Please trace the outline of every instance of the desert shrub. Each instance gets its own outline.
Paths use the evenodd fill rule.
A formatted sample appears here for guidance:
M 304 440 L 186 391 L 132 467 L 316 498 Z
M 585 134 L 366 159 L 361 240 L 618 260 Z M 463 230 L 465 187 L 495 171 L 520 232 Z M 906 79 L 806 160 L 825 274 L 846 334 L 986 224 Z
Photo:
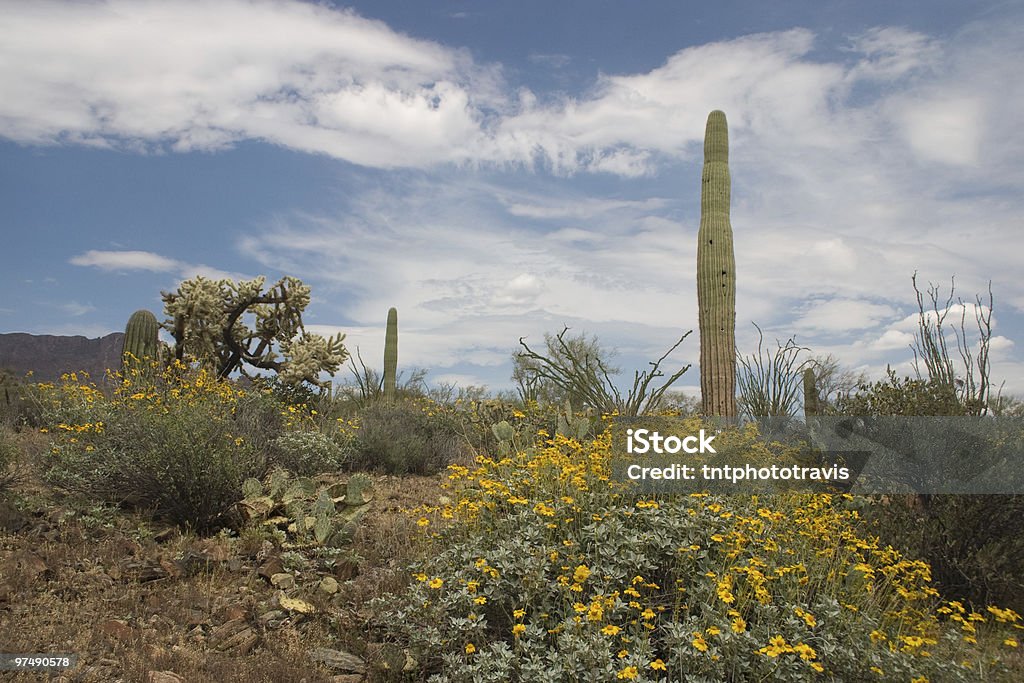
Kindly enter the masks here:
M 23 427 L 38 427 L 41 423 L 41 417 L 38 404 L 34 399 L 34 386 L 27 381 L 30 375 L 23 379 L 18 377 L 7 371 L 0 370 L 0 425 L 19 429 Z
M 453 410 L 458 419 L 461 432 L 466 442 L 475 453 L 493 455 L 498 454 L 501 444 L 492 427 L 502 422 L 506 422 L 513 428 L 515 445 L 522 448 L 534 445 L 538 432 L 542 430 L 553 435 L 557 428 L 557 415 L 562 408 L 553 403 L 543 404 L 530 400 L 526 402 L 484 398 L 484 399 L 457 400 L 453 406 Z
M 1011 626 L 1020 616 L 1002 608 L 974 613 L 955 603 L 939 607 L 927 563 L 905 557 L 862 530 L 850 496 L 811 495 L 747 496 L 643 496 L 609 478 L 610 433 L 587 444 L 560 436 L 506 459 L 477 458 L 475 467 L 451 466 L 452 503 L 421 511 L 420 525 L 428 533 L 441 524 L 425 557 L 413 566 L 409 591 L 381 604 L 378 627 L 412 650 L 430 681 L 809 681 L 963 681 L 994 680 L 1000 659 L 1019 642 Z M 775 447 L 761 443 L 749 428 L 729 435 L 738 445 L 744 440 L 756 458 L 771 456 Z
M 46 476 L 55 486 L 96 499 L 147 508 L 181 525 L 203 531 L 220 525 L 230 506 L 241 498 L 241 484 L 249 477 L 263 477 L 267 468 L 265 452 L 281 420 L 276 403 L 259 393 L 247 393 L 229 382 L 216 381 L 207 370 L 194 370 L 178 365 L 144 379 L 139 373 L 117 378 L 109 396 L 74 376 L 44 390 L 53 440 Z
M 377 402 L 370 405 L 360 414 L 353 451 L 352 467 L 358 469 L 382 470 L 394 474 L 434 474 L 459 458 L 464 450 L 456 419 L 450 411 L 427 399 L 399 400 L 392 403 Z
M 273 463 L 301 476 L 313 476 L 321 473 L 336 471 L 342 468 L 348 460 L 351 454 L 347 449 L 338 444 L 338 440 L 320 431 L 287 431 L 275 439 L 272 459 Z
M 946 597 L 981 604 L 996 602 L 1020 609 L 1024 608 L 1024 539 L 1020 533 L 1019 521 L 1024 513 L 1024 497 L 1007 495 L 970 496 L 945 494 L 874 500 L 864 511 L 878 534 L 905 552 L 929 561 L 936 584 Z M 947 382 L 930 379 L 899 378 L 890 370 L 887 380 L 862 385 L 851 395 L 841 396 L 831 413 L 861 416 L 964 416 L 977 412 L 964 404 Z
M 0 426 L 0 497 L 16 483 L 19 478 L 18 468 L 19 464 L 19 447 L 13 436 L 4 428 Z
M 891 542 L 903 552 L 926 559 L 932 568 L 933 580 L 944 596 L 978 605 L 994 603 L 1024 612 L 1024 536 L 1020 532 L 1020 524 L 1024 516 L 1024 495 L 932 495 L 876 499 L 861 512 L 877 534 Z
M 887 379 L 873 383 L 860 384 L 854 391 L 838 397 L 835 406 L 829 412 L 837 415 L 880 416 L 954 416 L 971 414 L 968 408 L 961 403 L 956 394 L 947 384 L 937 380 L 923 379 L 899 378 L 893 370 L 889 369 Z

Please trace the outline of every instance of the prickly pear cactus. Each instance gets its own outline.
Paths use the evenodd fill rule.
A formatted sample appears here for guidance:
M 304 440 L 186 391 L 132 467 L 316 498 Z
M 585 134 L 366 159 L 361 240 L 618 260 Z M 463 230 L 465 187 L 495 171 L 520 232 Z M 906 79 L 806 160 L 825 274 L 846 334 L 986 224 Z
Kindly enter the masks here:
M 159 324 L 154 314 L 147 310 L 141 309 L 132 314 L 126 326 L 122 352 L 122 361 L 123 365 L 149 359 L 154 360 L 159 358 Z
M 497 440 L 498 446 L 498 453 L 500 457 L 507 457 L 511 456 L 515 448 L 516 431 L 507 420 L 503 420 L 495 424 L 491 425 L 491 430 Z
M 392 402 L 395 396 L 398 352 L 398 341 L 397 310 L 393 306 L 388 312 L 385 341 L 383 387 L 385 401 Z
M 586 437 L 590 429 L 590 419 L 581 415 L 576 415 L 569 400 L 566 400 L 562 410 L 559 411 L 556 422 L 556 433 L 571 439 L 575 439 L 581 441 Z
M 735 392 L 736 374 L 735 307 L 736 286 L 732 228 L 730 222 L 731 183 L 728 165 L 728 134 L 725 114 L 717 109 L 709 114 L 706 127 L 701 190 L 701 216 L 698 237 L 697 260 L 697 280 L 700 344 L 700 367 L 703 413 L 712 416 L 737 417 Z
M 250 524 L 257 524 L 270 529 L 276 534 L 283 534 L 284 547 L 340 547 L 352 541 L 359 519 L 367 510 L 372 497 L 370 490 L 371 480 L 364 474 L 353 474 L 347 483 L 319 486 L 309 477 L 292 478 L 286 470 L 274 469 L 264 482 L 254 479 L 246 480 L 243 485 L 244 498 L 238 505 L 242 518 Z

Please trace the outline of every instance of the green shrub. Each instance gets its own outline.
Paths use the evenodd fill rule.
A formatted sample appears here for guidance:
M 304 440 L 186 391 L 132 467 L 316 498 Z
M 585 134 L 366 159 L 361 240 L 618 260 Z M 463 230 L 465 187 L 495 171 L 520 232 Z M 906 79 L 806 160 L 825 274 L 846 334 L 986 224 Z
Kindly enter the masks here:
M 265 452 L 280 420 L 276 404 L 260 394 L 246 393 L 228 382 L 217 382 L 208 371 L 191 371 L 179 365 L 144 382 L 139 375 L 122 376 L 109 398 L 92 385 L 81 384 L 70 377 L 59 386 L 49 388 L 45 394 L 50 415 L 57 420 L 51 424 L 53 443 L 46 476 L 53 485 L 96 499 L 147 508 L 183 526 L 205 531 L 225 523 L 225 512 L 242 497 L 241 485 L 249 477 L 262 477 L 267 471 Z
M 1024 537 L 1020 532 L 1020 521 L 1024 515 L 1024 496 L 996 495 L 976 496 L 954 495 L 922 495 L 875 502 L 864 509 L 876 533 L 905 552 L 925 560 L 931 565 L 936 584 L 946 597 L 983 605 L 993 602 L 1024 610 Z M 977 414 L 973 406 L 965 406 L 948 383 L 932 379 L 899 379 L 890 368 L 888 379 L 871 384 L 862 384 L 851 395 L 841 396 L 831 413 L 860 416 L 961 416 Z
M 874 416 L 958 416 L 974 414 L 961 403 L 954 390 L 940 380 L 901 378 L 890 368 L 886 380 L 859 385 L 853 392 L 838 397 L 835 406 L 828 412 L 838 415 Z
M 321 473 L 339 471 L 347 462 L 352 454 L 340 445 L 337 440 L 319 431 L 288 431 L 276 438 L 273 443 L 273 463 L 301 476 L 314 476 Z
M 875 532 L 905 553 L 925 559 L 929 562 L 936 585 L 946 598 L 966 601 L 976 605 L 999 604 L 1024 613 L 1024 536 L 1019 528 L 1024 515 L 1024 495 L 933 495 L 928 496 L 909 496 L 875 501 L 864 508 L 863 515 Z
M 449 518 L 413 571 L 409 591 L 379 604 L 378 627 L 390 638 L 407 645 L 430 681 L 661 681 L 997 681 L 1001 658 L 1012 652 L 1014 612 L 1002 609 L 974 614 L 955 604 L 938 607 L 927 564 L 902 556 L 863 531 L 849 496 L 810 495 L 649 497 L 609 480 L 610 433 L 590 443 L 555 436 L 543 446 L 498 460 L 479 456 L 475 467 L 451 466 L 452 503 L 424 511 L 420 526 L 428 531 Z M 760 444 L 748 429 L 727 435 L 739 447 L 745 439 L 754 457 L 771 456 L 773 447 Z
M 460 458 L 464 452 L 463 441 L 459 433 L 458 422 L 449 411 L 427 399 L 397 400 L 391 404 L 380 402 L 372 404 L 364 410 L 359 419 L 354 448 L 353 469 L 381 470 L 394 474 L 433 474 Z

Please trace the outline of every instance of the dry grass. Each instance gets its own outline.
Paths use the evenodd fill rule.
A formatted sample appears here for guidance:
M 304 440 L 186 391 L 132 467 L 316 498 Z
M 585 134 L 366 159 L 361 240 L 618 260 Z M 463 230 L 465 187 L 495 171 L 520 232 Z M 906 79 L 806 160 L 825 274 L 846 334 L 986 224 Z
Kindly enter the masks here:
M 404 509 L 438 502 L 440 477 L 374 477 L 375 496 L 347 555 L 331 563 L 307 551 L 291 557 L 252 530 L 236 537 L 199 538 L 162 525 L 141 514 L 107 508 L 90 508 L 71 500 L 57 498 L 36 479 L 25 480 L 14 490 L 23 525 L 18 531 L 0 530 L 0 651 L 11 653 L 76 653 L 79 665 L 57 679 L 67 681 L 148 681 L 152 672 L 173 671 L 190 683 L 331 681 L 338 673 L 310 660 L 310 651 L 327 647 L 366 656 L 367 603 L 376 596 L 402 590 L 408 578 L 404 568 L 418 546 L 418 529 Z M 282 556 L 297 585 L 286 592 L 315 606 L 315 614 L 282 611 L 276 601 L 279 591 L 257 572 L 262 565 Z M 319 589 L 320 580 L 329 575 L 338 581 L 339 591 L 331 596 Z M 7 673 L 5 680 L 36 681 L 45 673 Z M 233 631 L 251 629 L 238 639 L 250 641 L 234 648 L 224 646 Z M 384 680 L 368 656 L 367 681 Z

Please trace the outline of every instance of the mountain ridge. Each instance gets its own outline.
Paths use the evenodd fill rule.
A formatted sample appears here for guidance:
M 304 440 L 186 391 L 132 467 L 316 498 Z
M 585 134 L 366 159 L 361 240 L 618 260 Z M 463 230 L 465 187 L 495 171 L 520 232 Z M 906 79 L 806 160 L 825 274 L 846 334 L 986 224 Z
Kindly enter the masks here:
M 53 382 L 59 380 L 62 374 L 73 372 L 86 372 L 94 379 L 103 378 L 108 369 L 119 370 L 124 336 L 124 332 L 115 332 L 101 337 L 91 338 L 80 335 L 38 335 L 20 332 L 0 333 L 0 371 L 16 378 L 23 378 L 31 371 L 31 382 Z

